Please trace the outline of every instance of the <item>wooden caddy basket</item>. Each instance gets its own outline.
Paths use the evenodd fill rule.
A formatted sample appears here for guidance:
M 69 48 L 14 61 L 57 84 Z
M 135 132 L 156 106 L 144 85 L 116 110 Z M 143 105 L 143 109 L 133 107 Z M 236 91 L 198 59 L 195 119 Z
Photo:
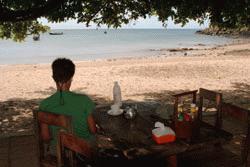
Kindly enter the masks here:
M 174 109 L 173 126 L 177 138 L 181 139 L 185 139 L 189 141 L 192 141 L 199 133 L 199 121 L 198 116 L 196 119 L 188 121 L 182 120 L 184 121 L 179 121 L 178 118 L 178 108 L 179 100 L 183 97 L 192 95 L 192 103 L 196 104 L 197 89 L 193 91 L 191 91 L 178 94 L 174 95 L 175 99 Z

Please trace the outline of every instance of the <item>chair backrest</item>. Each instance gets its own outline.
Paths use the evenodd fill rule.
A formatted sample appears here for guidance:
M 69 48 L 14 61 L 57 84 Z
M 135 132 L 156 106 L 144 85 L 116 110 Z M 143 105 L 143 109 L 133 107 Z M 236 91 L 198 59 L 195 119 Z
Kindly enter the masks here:
M 72 154 L 72 152 L 80 154 L 87 158 L 90 158 L 91 156 L 91 150 L 90 146 L 85 140 L 73 135 L 73 134 L 68 133 L 66 132 L 63 131 L 59 132 L 59 141 L 61 157 L 60 158 L 62 161 L 65 157 L 65 148 L 66 148 L 71 151 L 71 154 L 69 157 L 69 161 L 71 165 L 71 166 L 75 166 L 74 157 Z M 63 160 L 62 163 L 63 165 Z
M 174 99 L 174 106 L 173 123 L 173 127 L 175 131 L 177 137 L 179 138 L 186 139 L 190 141 L 191 141 L 191 139 L 195 137 L 197 133 L 196 131 L 199 131 L 198 126 L 197 127 L 195 123 L 189 124 L 191 123 L 187 123 L 184 121 L 178 121 L 178 104 L 184 99 L 182 98 L 188 97 L 189 99 L 191 98 L 192 103 L 196 104 L 196 100 L 197 92 L 199 90 L 193 90 L 195 91 L 190 91 L 177 94 L 173 95 Z
M 196 104 L 196 98 L 198 90 L 192 90 L 194 91 L 190 91 L 177 94 L 173 95 L 175 101 L 174 102 L 174 118 L 177 119 L 177 114 L 178 114 L 177 110 L 179 102 L 180 99 L 186 96 L 190 96 L 191 94 L 192 98 L 192 103 Z
M 63 115 L 40 111 L 33 111 L 36 124 L 36 131 L 39 143 L 39 153 L 40 161 L 41 163 L 46 154 L 46 147 L 45 145 L 46 143 L 48 148 L 48 144 L 52 138 L 52 137 L 49 130 L 49 126 L 51 125 L 59 127 L 68 131 L 68 132 L 72 132 L 71 119 L 71 117 L 69 116 Z M 57 156 L 57 166 L 61 166 L 60 165 L 61 160 L 59 159 L 58 158 L 60 158 L 60 153 L 58 149 L 58 143 L 57 145 L 56 156 Z
M 245 109 L 235 105 L 228 103 L 223 102 L 222 105 L 222 115 L 224 116 L 228 116 L 236 119 L 242 121 L 247 121 L 248 119 L 249 110 Z
M 204 99 L 215 102 L 216 114 L 215 125 L 214 125 L 217 129 L 221 129 L 222 125 L 222 116 L 221 112 L 222 102 L 222 94 L 217 92 L 201 88 L 199 90 L 199 98 L 200 96 L 199 105 L 198 114 L 199 120 L 203 121 L 202 120 L 202 116 L 203 106 Z

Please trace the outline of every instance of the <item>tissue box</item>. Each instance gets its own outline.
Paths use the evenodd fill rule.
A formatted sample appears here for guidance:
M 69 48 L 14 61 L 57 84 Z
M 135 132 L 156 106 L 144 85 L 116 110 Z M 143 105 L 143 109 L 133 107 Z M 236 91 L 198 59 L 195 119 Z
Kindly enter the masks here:
M 176 137 L 175 138 L 175 133 L 172 129 L 168 127 L 163 127 L 165 128 L 157 128 L 152 130 L 152 137 L 154 141 L 158 144 L 162 144 L 175 141 Z

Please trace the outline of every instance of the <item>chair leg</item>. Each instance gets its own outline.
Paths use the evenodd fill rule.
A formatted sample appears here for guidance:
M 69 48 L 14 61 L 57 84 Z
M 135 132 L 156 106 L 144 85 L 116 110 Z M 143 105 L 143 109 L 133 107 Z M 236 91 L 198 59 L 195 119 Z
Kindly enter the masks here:
M 221 150 L 222 148 L 222 143 L 218 143 L 214 144 L 215 151 L 216 150 Z
M 177 156 L 176 155 L 172 155 L 172 156 L 167 157 L 167 166 L 170 167 L 177 167 L 178 165 L 177 160 Z

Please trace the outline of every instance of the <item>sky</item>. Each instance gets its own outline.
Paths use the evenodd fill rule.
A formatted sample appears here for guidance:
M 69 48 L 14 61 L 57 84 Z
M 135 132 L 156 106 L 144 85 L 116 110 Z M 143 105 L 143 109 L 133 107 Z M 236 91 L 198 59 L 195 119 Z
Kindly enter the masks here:
M 129 29 L 141 29 L 139 28 L 148 29 L 158 29 L 165 28 L 161 25 L 163 24 L 157 20 L 157 17 L 153 16 L 152 17 L 144 19 L 143 18 L 139 18 L 138 20 L 131 22 L 130 23 L 126 25 L 122 25 L 121 29 L 122 28 Z M 87 29 L 85 28 L 91 29 L 95 29 L 97 25 L 93 24 L 89 27 L 86 27 L 84 23 L 77 24 L 76 20 L 70 20 L 66 22 L 60 23 L 50 23 L 45 19 L 43 18 L 39 20 L 45 25 L 47 25 L 53 29 Z M 196 22 L 191 20 L 190 22 L 183 27 L 182 28 L 180 24 L 174 24 L 174 22 L 170 19 L 169 19 L 167 28 L 172 29 L 177 29 L 181 28 L 188 29 L 203 29 L 208 27 L 209 23 L 208 21 L 204 21 L 206 22 L 202 25 L 200 25 Z M 105 26 L 101 26 L 101 28 L 108 28 Z

